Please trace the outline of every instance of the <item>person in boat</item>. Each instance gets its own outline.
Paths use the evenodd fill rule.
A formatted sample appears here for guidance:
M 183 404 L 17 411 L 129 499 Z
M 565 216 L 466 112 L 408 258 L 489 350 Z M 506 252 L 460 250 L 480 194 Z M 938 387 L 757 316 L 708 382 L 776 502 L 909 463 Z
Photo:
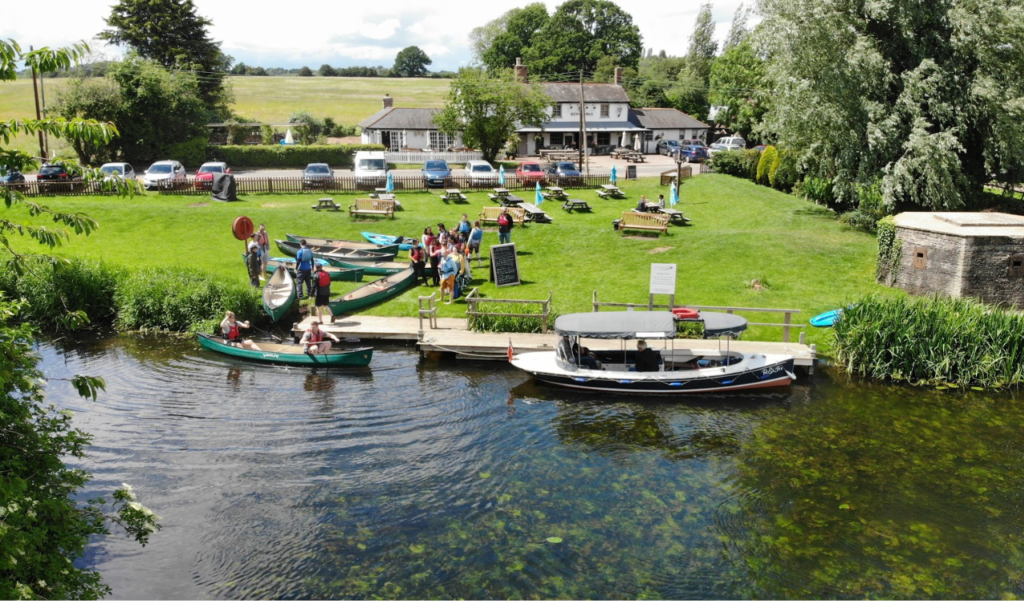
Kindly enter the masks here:
M 269 260 L 270 249 L 269 244 L 269 237 L 264 224 L 260 224 L 256 239 L 259 246 L 259 249 L 261 261 L 261 272 L 265 277 L 267 273 L 267 267 Z
M 250 244 L 249 248 L 249 252 L 246 259 L 248 272 L 250 279 L 250 285 L 258 289 L 260 286 L 261 262 L 262 263 L 259 252 L 258 245 L 254 244 Z
M 457 230 L 461 243 L 465 244 L 468 240 L 472 227 L 468 219 L 467 214 L 463 213 L 457 227 Z
M 478 263 L 478 267 L 482 265 L 480 254 L 480 247 L 482 243 L 483 236 L 483 232 L 480 221 L 478 220 L 474 222 L 474 227 L 471 232 L 468 239 L 468 245 L 467 254 L 470 260 L 475 252 Z
M 563 336 L 559 344 L 561 353 L 569 363 L 582 367 L 595 370 L 602 369 L 600 364 L 587 347 L 581 348 L 576 340 L 572 340 L 567 336 Z
M 312 250 L 308 247 L 305 238 L 300 241 L 300 248 L 296 255 L 296 281 L 297 295 L 300 300 L 303 299 L 303 286 L 305 285 L 306 291 L 309 296 L 313 298 L 313 282 L 312 278 L 314 257 Z
M 251 350 L 261 350 L 257 344 L 250 340 L 242 340 L 240 332 L 242 328 L 250 328 L 249 320 L 243 323 L 237 322 L 235 314 L 231 311 L 227 311 L 224 318 L 221 323 L 221 330 L 225 345 L 238 346 Z
M 428 279 L 426 275 L 426 260 L 427 256 L 425 251 L 419 244 L 418 240 L 412 238 L 412 246 L 410 250 L 410 259 L 412 263 L 414 271 L 414 278 L 418 281 L 422 280 L 423 285 L 428 284 Z
M 659 363 L 657 354 L 651 349 L 648 346 L 644 340 L 639 340 L 637 344 L 637 352 L 635 362 L 635 371 L 640 372 L 655 372 L 659 371 Z
M 331 281 L 329 273 L 323 270 L 323 264 L 317 263 L 315 267 L 315 272 L 313 276 L 313 280 L 316 291 L 314 309 L 319 319 L 319 323 L 323 325 L 323 318 L 325 310 L 329 314 L 331 323 L 335 323 L 335 317 L 331 311 L 329 305 L 331 292 L 330 287 Z
M 301 339 L 301 343 L 306 353 L 311 354 L 325 354 L 332 348 L 332 342 L 337 343 L 341 341 L 332 334 L 321 329 L 318 321 L 311 321 L 310 327 L 303 335 Z

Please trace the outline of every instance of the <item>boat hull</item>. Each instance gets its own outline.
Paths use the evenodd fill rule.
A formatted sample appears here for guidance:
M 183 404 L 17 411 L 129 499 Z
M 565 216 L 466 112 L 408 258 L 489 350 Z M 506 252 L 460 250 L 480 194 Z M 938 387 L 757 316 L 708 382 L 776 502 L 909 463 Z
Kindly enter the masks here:
M 406 251 L 410 250 L 412 238 L 403 238 L 402 243 L 396 243 L 399 237 L 380 234 L 364 231 L 360 234 L 368 241 L 377 246 L 390 248 L 394 247 L 399 250 Z
M 416 283 L 415 272 L 411 267 L 405 270 L 367 284 L 336 300 L 330 301 L 329 308 L 335 316 L 355 311 L 386 300 L 403 292 Z
M 305 239 L 311 248 L 320 247 L 327 247 L 330 249 L 351 249 L 383 254 L 388 254 L 397 255 L 399 248 L 388 244 L 379 244 L 375 242 L 362 242 L 322 238 L 316 238 L 290 234 L 285 235 L 292 242 L 298 243 L 300 240 Z
M 311 247 L 315 257 L 325 259 L 329 257 L 331 258 L 344 259 L 349 262 L 361 262 L 394 261 L 396 254 L 376 253 L 359 250 L 335 249 L 331 249 L 320 247 Z M 275 240 L 280 251 L 288 256 L 295 257 L 300 247 L 298 243 L 279 240 Z
M 273 322 L 278 322 L 291 308 L 296 298 L 295 280 L 287 268 L 282 268 L 272 274 L 263 289 L 263 305 L 264 309 Z
M 351 269 L 362 268 L 366 275 L 373 275 L 390 276 L 411 269 L 412 264 L 407 262 L 397 262 L 379 261 L 370 263 L 362 262 L 350 262 L 345 260 L 328 257 L 321 257 L 333 266 L 345 269 Z
M 368 347 L 342 350 L 332 350 L 325 354 L 305 354 L 298 345 L 266 344 L 267 350 L 253 350 L 225 344 L 223 338 L 199 333 L 199 343 L 203 348 L 229 356 L 264 363 L 318 367 L 367 367 L 372 359 L 373 349 Z
M 344 281 L 357 282 L 362 281 L 363 275 L 365 271 L 363 268 L 344 268 L 325 266 L 324 269 L 329 275 L 332 281 Z M 282 260 L 272 259 L 268 262 L 267 271 L 272 274 L 276 271 L 277 267 L 283 264 L 291 273 L 295 274 L 295 266 L 294 259 Z

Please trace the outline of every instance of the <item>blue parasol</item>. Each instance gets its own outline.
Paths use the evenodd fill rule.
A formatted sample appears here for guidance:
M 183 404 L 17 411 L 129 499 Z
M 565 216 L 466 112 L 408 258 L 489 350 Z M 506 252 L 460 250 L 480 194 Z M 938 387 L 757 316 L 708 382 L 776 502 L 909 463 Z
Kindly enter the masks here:
M 499 185 L 504 186 L 505 184 L 505 177 L 504 166 L 500 164 L 499 171 L 499 175 L 498 182 L 499 180 Z
M 541 192 L 541 187 L 539 182 L 540 181 L 536 182 L 535 195 L 535 204 L 539 206 L 543 202 L 544 198 Z
M 673 182 L 671 186 L 670 203 L 673 206 L 677 205 L 679 201 L 678 195 L 678 191 L 676 182 Z
M 394 193 L 394 182 L 392 174 L 388 172 L 387 176 L 387 180 L 385 189 L 387 193 Z
M 617 180 L 617 170 L 615 166 L 614 165 L 610 175 L 610 183 L 615 184 Z

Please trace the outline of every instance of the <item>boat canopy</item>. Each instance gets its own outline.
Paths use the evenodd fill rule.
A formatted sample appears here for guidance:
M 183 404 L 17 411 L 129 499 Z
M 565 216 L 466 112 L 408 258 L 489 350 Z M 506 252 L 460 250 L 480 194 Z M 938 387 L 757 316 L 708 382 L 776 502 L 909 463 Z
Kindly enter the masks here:
M 711 312 L 701 311 L 699 320 L 703 322 L 704 326 L 704 339 L 715 338 L 725 336 L 735 336 L 746 330 L 748 324 L 746 319 L 740 316 L 733 314 L 717 312 Z
M 556 318 L 555 328 L 556 334 L 598 339 L 675 338 L 676 328 L 674 316 L 669 312 L 595 312 L 567 314 Z

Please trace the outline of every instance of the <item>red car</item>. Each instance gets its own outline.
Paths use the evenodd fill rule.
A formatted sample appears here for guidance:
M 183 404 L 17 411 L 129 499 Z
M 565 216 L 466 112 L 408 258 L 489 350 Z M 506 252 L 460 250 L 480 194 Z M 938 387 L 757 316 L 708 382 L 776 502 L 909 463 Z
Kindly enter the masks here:
M 523 162 L 525 163 L 520 163 L 516 170 L 516 175 L 521 179 L 525 181 L 542 181 L 546 179 L 546 174 L 539 163 Z
M 212 187 L 213 173 L 232 174 L 231 169 L 227 167 L 226 163 L 218 162 L 209 162 L 203 164 L 197 171 L 195 177 L 195 184 L 196 188 Z

